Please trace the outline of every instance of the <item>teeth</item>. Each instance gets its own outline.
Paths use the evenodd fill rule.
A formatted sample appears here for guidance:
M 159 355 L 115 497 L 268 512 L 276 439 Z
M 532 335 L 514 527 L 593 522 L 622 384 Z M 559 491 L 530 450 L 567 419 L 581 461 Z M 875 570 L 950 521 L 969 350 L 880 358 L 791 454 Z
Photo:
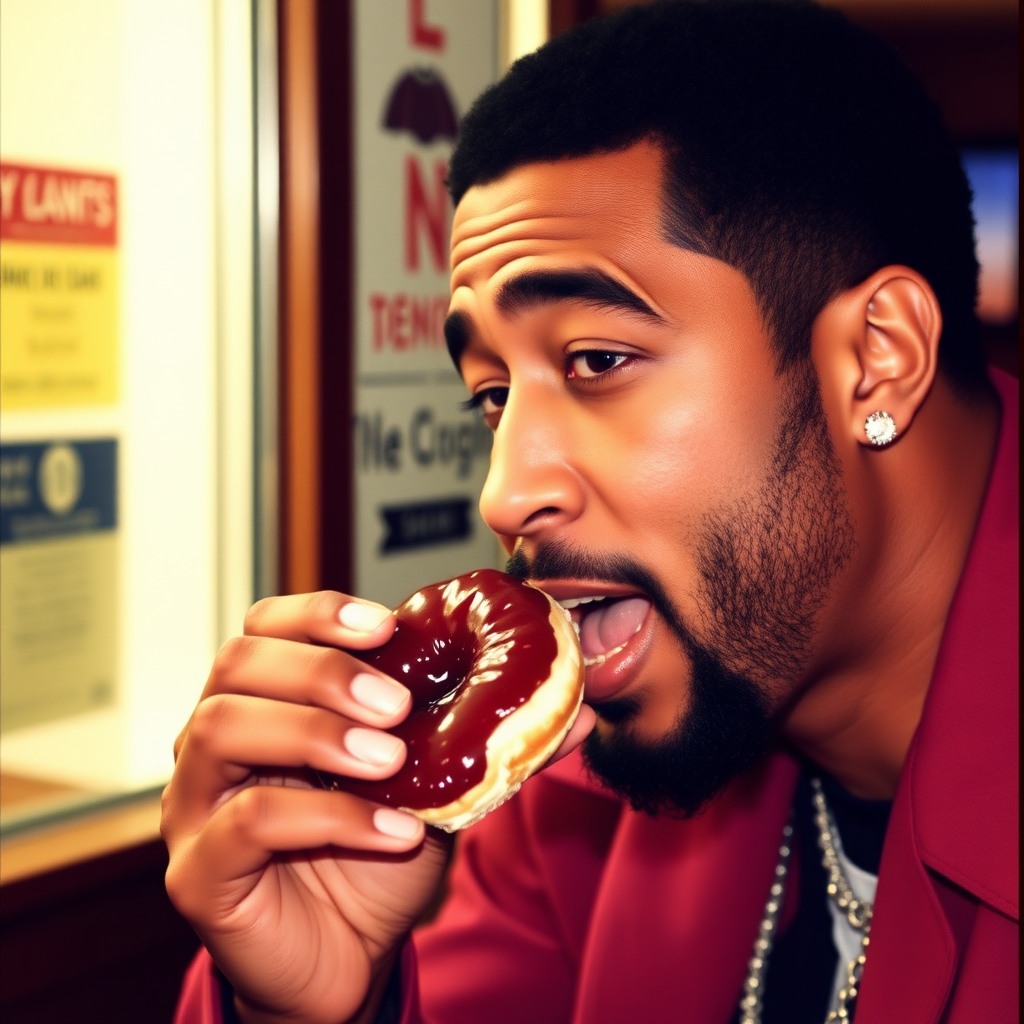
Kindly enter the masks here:
M 565 608 L 561 602 L 557 602 L 562 608 L 566 619 L 570 622 L 574 629 L 578 640 L 581 636 L 580 631 L 580 625 L 571 615 L 569 609 Z
M 584 663 L 585 667 L 595 666 L 603 664 L 608 658 L 613 656 L 622 651 L 629 642 L 628 640 L 617 647 L 592 658 L 584 658 Z
M 604 600 L 604 597 L 596 596 L 587 596 L 589 597 L 572 598 L 559 601 L 558 603 L 568 610 L 583 604 Z

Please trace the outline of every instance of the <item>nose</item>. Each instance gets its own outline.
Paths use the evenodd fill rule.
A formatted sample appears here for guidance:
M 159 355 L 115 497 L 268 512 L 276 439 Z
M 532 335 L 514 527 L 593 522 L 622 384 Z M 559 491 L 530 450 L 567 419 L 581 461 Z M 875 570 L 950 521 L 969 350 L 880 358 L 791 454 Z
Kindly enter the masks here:
M 581 515 L 585 502 L 585 492 L 574 458 L 572 434 L 549 398 L 513 388 L 494 435 L 489 472 L 481 494 L 480 507 L 482 518 L 510 550 L 518 537 L 536 537 L 572 522 Z

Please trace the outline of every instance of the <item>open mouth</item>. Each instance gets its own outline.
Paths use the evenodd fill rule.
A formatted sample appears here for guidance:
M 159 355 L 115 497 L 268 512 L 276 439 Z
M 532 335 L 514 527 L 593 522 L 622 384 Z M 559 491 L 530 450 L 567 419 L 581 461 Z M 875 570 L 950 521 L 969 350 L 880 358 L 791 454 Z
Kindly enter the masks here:
M 650 600 L 635 594 L 623 595 L 595 595 L 563 598 L 558 602 L 568 610 L 578 631 L 586 668 L 598 668 L 626 651 L 632 639 L 641 632 L 651 607 Z

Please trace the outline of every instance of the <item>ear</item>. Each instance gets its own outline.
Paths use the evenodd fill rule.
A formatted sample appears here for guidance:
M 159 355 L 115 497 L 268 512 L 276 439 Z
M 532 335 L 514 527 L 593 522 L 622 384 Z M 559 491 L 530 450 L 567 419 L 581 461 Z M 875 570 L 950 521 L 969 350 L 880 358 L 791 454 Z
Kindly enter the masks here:
M 815 357 L 821 374 L 823 369 L 839 386 L 841 411 L 851 438 L 870 449 L 879 445 L 869 437 L 875 425 L 888 426 L 883 414 L 891 418 L 897 437 L 906 433 L 932 386 L 937 370 L 942 321 L 939 303 L 927 280 L 914 270 L 903 266 L 887 266 L 830 302 L 815 323 Z

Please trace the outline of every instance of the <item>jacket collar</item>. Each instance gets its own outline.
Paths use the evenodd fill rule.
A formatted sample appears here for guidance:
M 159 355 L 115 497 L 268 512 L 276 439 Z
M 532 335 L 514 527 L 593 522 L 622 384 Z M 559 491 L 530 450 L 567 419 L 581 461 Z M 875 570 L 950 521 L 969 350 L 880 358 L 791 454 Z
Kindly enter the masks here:
M 982 512 L 950 612 L 922 717 L 902 772 L 885 841 L 871 933 L 871 947 L 858 998 L 857 1018 L 865 1024 L 901 1020 L 932 1024 L 942 1017 L 955 981 L 958 960 L 977 906 L 987 905 L 1017 920 L 1017 530 L 1017 384 L 1003 375 L 996 381 L 1004 409 L 1000 435 Z
M 1018 562 L 1019 490 L 1018 381 L 997 371 L 992 374 L 1002 402 L 1002 421 L 993 469 L 976 533 L 951 610 L 908 769 L 914 838 L 923 863 L 1008 916 L 1019 920 L 1018 873 L 1018 767 L 1019 569 Z

